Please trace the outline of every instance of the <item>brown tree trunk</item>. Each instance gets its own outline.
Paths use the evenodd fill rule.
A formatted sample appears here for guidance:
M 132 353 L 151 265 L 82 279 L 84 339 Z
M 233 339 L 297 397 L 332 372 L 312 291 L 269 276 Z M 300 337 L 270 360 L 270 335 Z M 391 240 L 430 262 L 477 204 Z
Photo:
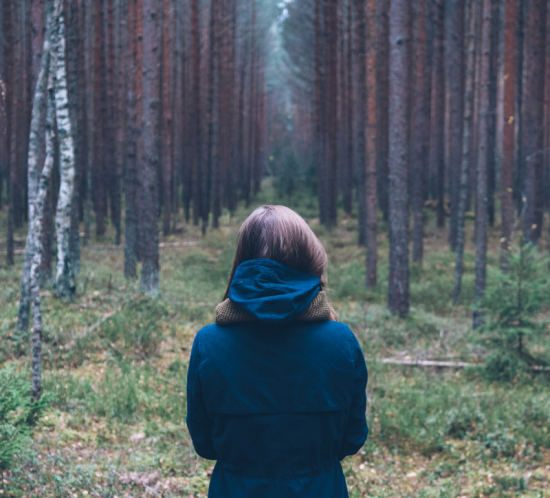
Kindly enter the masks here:
M 388 99 L 389 79 L 389 69 L 388 65 L 389 55 L 389 12 L 390 0 L 377 0 L 377 53 L 378 59 L 376 81 L 376 106 L 377 168 L 379 204 L 386 221 L 389 217 L 389 199 L 388 195 L 389 181 L 388 155 L 389 145 L 389 131 L 388 127 L 389 117 L 388 113 L 389 105 Z
M 397 313 L 403 318 L 409 313 L 409 298 L 408 199 L 409 130 L 409 115 L 408 108 L 409 102 L 407 78 L 409 73 L 408 62 L 410 61 L 409 4 L 408 0 L 390 0 L 390 39 L 389 78 L 389 232 L 390 251 L 389 264 L 388 309 L 392 312 Z
M 451 205 L 451 213 L 449 239 L 450 248 L 454 251 L 456 247 L 459 186 L 459 176 L 461 160 L 463 121 L 463 110 L 464 88 L 463 82 L 464 74 L 463 66 L 464 52 L 464 0 L 446 0 L 445 26 L 446 32 L 445 48 L 446 72 L 446 79 L 449 96 L 449 107 L 448 111 L 450 136 L 449 149 L 449 162 L 448 166 L 449 176 L 449 185 Z
M 503 116 L 504 120 L 501 171 L 501 248 L 502 252 L 501 261 L 501 267 L 505 268 L 508 260 L 507 256 L 512 235 L 513 219 L 514 215 L 513 200 L 514 140 L 515 119 L 514 106 L 514 92 L 515 72 L 514 61 L 516 0 L 505 0 L 504 39 L 504 81 Z
M 483 0 L 482 22 L 480 84 L 481 86 L 479 116 L 479 149 L 477 165 L 476 182 L 477 193 L 476 198 L 475 240 L 476 244 L 474 302 L 475 307 L 480 306 L 480 301 L 483 296 L 486 284 L 487 229 L 487 180 L 488 140 L 488 124 L 490 80 L 490 54 L 491 42 L 490 38 L 491 28 L 491 0 Z M 474 309 L 473 323 L 474 329 L 483 323 L 483 312 L 479 309 Z
M 358 242 L 360 246 L 366 246 L 367 242 L 367 211 L 366 190 L 367 186 L 366 182 L 367 168 L 366 145 L 367 119 L 367 82 L 366 51 L 367 45 L 365 0 L 354 0 L 357 52 L 357 81 L 356 85 L 357 111 L 357 161 L 359 166 L 358 183 Z
M 161 13 L 159 3 L 155 0 L 143 0 L 143 120 L 142 124 L 143 156 L 143 162 L 141 174 L 141 197 L 142 206 L 140 234 L 142 241 L 142 278 L 141 283 L 143 291 L 150 295 L 157 295 L 159 291 L 159 254 L 157 220 L 158 208 L 158 173 L 160 165 L 160 114 L 161 104 L 160 100 L 161 60 L 161 33 L 160 29 Z
M 522 151 L 525 163 L 525 190 L 526 204 L 523 228 L 523 233 L 526 241 L 537 243 L 541 233 L 543 214 L 542 196 L 543 176 L 543 113 L 544 87 L 545 39 L 546 0 L 526 0 L 525 9 L 526 16 L 525 23 L 525 37 L 524 41 L 522 119 L 523 124 Z
M 173 164 L 173 127 L 171 85 L 170 77 L 171 73 L 170 26 L 171 22 L 170 11 L 170 0 L 163 0 L 162 43 L 162 125 L 162 181 L 163 191 L 162 195 L 163 211 L 163 231 L 164 235 L 169 235 L 171 226 L 172 194 Z
M 444 204 L 445 180 L 444 146 L 445 146 L 444 136 L 445 96 L 445 78 L 444 63 L 445 57 L 444 34 L 444 19 L 445 13 L 444 4 L 444 0 L 436 0 L 435 17 L 435 42 L 432 81 L 432 105 L 430 131 L 430 169 L 435 176 L 435 180 L 437 200 L 437 227 L 444 227 L 445 223 L 445 208 Z
M 412 198 L 413 216 L 414 223 L 413 228 L 413 262 L 422 264 L 423 252 L 423 216 L 424 194 L 423 190 L 424 178 L 424 166 L 427 162 L 428 154 L 427 149 L 430 125 L 429 103 L 430 96 L 426 91 L 427 85 L 426 80 L 429 76 L 426 72 L 427 47 L 426 43 L 427 11 L 427 0 L 417 0 L 414 21 L 413 47 L 414 53 L 415 84 L 412 114 L 411 145 Z
M 366 277 L 366 288 L 374 288 L 377 283 L 377 219 L 376 215 L 378 206 L 377 193 L 377 173 L 376 150 L 377 129 L 376 124 L 376 104 L 377 100 L 376 89 L 376 0 L 367 0 L 366 6 L 367 12 L 367 42 L 366 67 L 367 107 L 366 154 L 366 239 L 367 246 Z
M 191 0 L 191 30 L 192 74 L 192 90 L 193 96 L 191 102 L 192 107 L 191 114 L 192 117 L 190 123 L 191 129 L 192 179 L 191 177 L 192 187 L 193 224 L 198 226 L 201 213 L 201 201 L 200 196 L 201 188 L 201 130 L 202 122 L 200 112 L 201 89 L 200 66 L 200 9 L 199 0 Z
M 335 226 L 337 223 L 337 165 L 338 161 L 337 120 L 337 105 L 338 97 L 337 74 L 337 42 L 338 44 L 337 0 L 326 0 L 325 9 L 325 19 L 327 43 L 326 48 L 327 70 L 327 101 L 328 153 L 328 162 L 326 170 L 327 200 L 327 226 Z

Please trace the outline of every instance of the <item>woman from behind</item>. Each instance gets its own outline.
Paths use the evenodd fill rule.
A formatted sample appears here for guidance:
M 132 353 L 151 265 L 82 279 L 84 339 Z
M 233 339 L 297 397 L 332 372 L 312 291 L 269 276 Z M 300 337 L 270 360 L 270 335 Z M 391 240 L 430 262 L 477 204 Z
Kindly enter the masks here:
M 355 454 L 364 445 L 368 432 L 365 415 L 367 370 L 361 349 L 354 335 L 346 325 L 338 322 L 324 291 L 324 276 L 328 260 L 324 248 L 307 224 L 298 214 L 283 206 L 264 206 L 255 210 L 240 228 L 233 267 L 224 299 L 216 308 L 216 323 L 200 330 L 195 337 L 189 365 L 187 391 L 187 424 L 197 453 L 206 459 L 217 460 L 210 482 L 209 498 L 345 498 L 348 493 L 340 462 L 346 456 Z

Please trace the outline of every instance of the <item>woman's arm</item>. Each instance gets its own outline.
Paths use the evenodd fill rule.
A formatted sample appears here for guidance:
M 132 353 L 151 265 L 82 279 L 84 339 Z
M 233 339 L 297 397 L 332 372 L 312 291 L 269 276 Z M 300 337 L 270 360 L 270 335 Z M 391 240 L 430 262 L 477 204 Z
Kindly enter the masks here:
M 213 460 L 217 459 L 216 452 L 213 445 L 212 435 L 213 421 L 207 410 L 204 399 L 198 370 L 200 365 L 200 331 L 196 336 L 193 345 L 188 369 L 187 390 L 187 416 L 186 421 L 193 443 L 195 449 L 198 455 L 206 459 Z
M 366 389 L 368 378 L 368 374 L 364 356 L 355 336 L 351 339 L 352 345 L 352 356 L 354 361 L 355 375 L 352 399 L 345 431 L 338 457 L 340 461 L 347 456 L 356 454 L 361 449 L 365 442 L 368 434 L 368 428 L 366 420 L 366 401 L 367 403 Z

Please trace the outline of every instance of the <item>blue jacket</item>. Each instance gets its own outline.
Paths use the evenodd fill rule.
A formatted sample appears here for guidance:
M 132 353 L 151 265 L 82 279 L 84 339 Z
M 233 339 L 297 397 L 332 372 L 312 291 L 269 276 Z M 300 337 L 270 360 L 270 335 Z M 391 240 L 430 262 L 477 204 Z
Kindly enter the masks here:
M 349 497 L 340 460 L 359 451 L 365 442 L 368 432 L 365 415 L 367 371 L 361 348 L 348 326 L 334 321 L 306 322 L 297 320 L 319 291 L 319 279 L 290 269 L 271 260 L 260 259 L 246 262 L 237 269 L 229 294 L 230 299 L 256 317 L 256 321 L 237 323 L 228 326 L 210 325 L 200 330 L 195 337 L 189 365 L 187 392 L 187 424 L 197 453 L 206 459 L 217 460 L 211 479 L 209 498 L 340 498 Z

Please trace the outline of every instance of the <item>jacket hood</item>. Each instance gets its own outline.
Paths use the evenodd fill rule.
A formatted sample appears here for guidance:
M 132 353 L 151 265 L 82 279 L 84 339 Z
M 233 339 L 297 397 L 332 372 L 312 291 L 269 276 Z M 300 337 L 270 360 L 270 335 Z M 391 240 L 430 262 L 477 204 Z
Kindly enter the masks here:
M 320 281 L 318 277 L 295 270 L 275 261 L 267 259 L 248 260 L 237 267 L 229 292 L 229 299 L 254 316 L 260 321 L 277 324 L 290 322 L 298 318 L 306 309 L 320 291 Z

